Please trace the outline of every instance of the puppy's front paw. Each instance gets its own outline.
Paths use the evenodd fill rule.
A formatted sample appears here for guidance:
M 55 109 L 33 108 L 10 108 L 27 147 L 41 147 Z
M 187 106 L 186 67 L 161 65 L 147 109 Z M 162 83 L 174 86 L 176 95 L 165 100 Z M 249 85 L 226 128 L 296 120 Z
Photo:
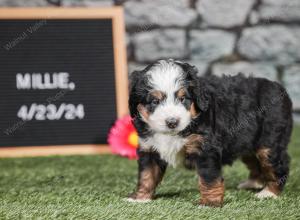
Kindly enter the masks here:
M 124 199 L 129 202 L 145 203 L 152 201 L 152 197 L 150 195 L 144 194 L 143 195 L 141 194 L 134 193 L 130 194 L 127 198 Z
M 274 193 L 270 191 L 266 186 L 264 189 L 259 192 L 255 194 L 256 197 L 260 199 L 271 198 L 277 198 L 278 196 Z
M 263 183 L 260 182 L 260 181 L 253 179 L 249 179 L 245 181 L 240 183 L 237 188 L 240 189 L 262 189 L 264 187 Z
M 139 203 L 147 203 L 153 201 L 150 199 L 137 199 L 129 198 L 130 197 L 124 199 L 128 202 Z
M 204 206 L 208 207 L 206 206 L 213 207 L 222 207 L 223 203 L 221 200 L 209 200 L 201 199 L 199 204 L 201 208 L 202 207 Z

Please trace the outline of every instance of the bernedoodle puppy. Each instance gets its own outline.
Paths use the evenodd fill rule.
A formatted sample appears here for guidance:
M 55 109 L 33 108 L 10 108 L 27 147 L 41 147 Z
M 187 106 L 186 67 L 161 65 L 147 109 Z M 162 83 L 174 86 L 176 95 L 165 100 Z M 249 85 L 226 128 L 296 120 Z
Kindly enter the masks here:
M 182 164 L 189 168 L 195 168 L 199 177 L 199 188 L 201 195 L 199 204 L 211 206 L 222 206 L 224 195 L 224 181 L 222 177 L 222 166 L 227 164 L 231 165 L 235 159 L 240 158 L 246 165 L 250 172 L 249 179 L 239 185 L 239 189 L 262 189 L 255 195 L 259 198 L 277 197 L 283 189 L 289 173 L 289 157 L 287 153 L 287 146 L 289 142 L 292 128 L 292 103 L 285 90 L 280 84 L 261 78 L 245 77 L 241 74 L 232 77 L 226 76 L 221 77 L 211 76 L 198 77 L 196 68 L 186 63 L 170 59 L 157 61 L 141 71 L 136 71 L 131 74 L 131 79 L 129 105 L 131 116 L 139 136 L 138 163 L 138 182 L 136 191 L 128 197 L 130 201 L 146 202 L 154 198 L 155 189 L 162 179 L 168 165 L 175 167 Z

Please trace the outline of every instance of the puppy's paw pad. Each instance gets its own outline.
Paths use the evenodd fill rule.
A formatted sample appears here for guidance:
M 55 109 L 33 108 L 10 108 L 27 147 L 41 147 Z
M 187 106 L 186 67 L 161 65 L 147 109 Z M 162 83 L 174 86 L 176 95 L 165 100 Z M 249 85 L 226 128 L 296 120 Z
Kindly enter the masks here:
M 212 207 L 205 205 L 200 205 L 202 204 L 198 205 L 198 208 L 201 209 L 207 209 Z
M 263 189 L 263 190 L 255 194 L 256 197 L 260 199 L 271 198 L 277 198 L 278 196 L 272 192 L 267 189 Z
M 139 199 L 129 198 L 125 198 L 124 201 L 135 203 L 147 203 L 153 201 L 150 199 Z
M 258 181 L 256 180 L 249 179 L 245 181 L 240 183 L 237 188 L 240 189 L 262 189 L 264 185 Z

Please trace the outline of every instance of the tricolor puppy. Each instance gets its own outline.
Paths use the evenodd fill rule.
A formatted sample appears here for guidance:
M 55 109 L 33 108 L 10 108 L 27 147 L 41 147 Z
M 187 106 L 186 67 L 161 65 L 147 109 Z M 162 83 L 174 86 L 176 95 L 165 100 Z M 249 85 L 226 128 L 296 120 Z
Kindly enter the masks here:
M 287 148 L 292 128 L 292 104 L 284 88 L 277 83 L 261 78 L 247 78 L 242 75 L 231 77 L 224 76 L 220 78 L 215 76 L 197 77 L 197 71 L 195 67 L 188 64 L 172 60 L 161 60 L 140 71 L 132 72 L 131 79 L 129 105 L 131 115 L 139 136 L 138 163 L 138 182 L 136 191 L 130 195 L 129 200 L 145 202 L 154 198 L 155 189 L 162 179 L 168 165 L 175 167 L 182 164 L 189 168 L 195 168 L 199 177 L 199 189 L 201 194 L 200 205 L 221 206 L 224 198 L 224 181 L 222 177 L 222 166 L 227 164 L 231 165 L 235 159 L 241 158 L 250 171 L 249 179 L 238 186 L 243 189 L 262 189 L 255 195 L 260 198 L 271 197 L 277 197 L 283 189 L 289 172 L 289 157 L 287 153 Z

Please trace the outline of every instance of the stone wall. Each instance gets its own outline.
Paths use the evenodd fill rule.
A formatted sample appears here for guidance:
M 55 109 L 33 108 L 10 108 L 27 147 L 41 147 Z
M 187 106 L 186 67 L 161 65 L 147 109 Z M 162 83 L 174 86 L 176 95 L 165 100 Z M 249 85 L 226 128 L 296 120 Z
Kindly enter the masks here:
M 187 61 L 197 66 L 200 75 L 209 74 L 223 75 L 223 73 L 233 75 L 243 71 L 246 75 L 262 76 L 277 81 L 285 85 L 294 102 L 294 109 L 300 112 L 300 0 L 294 0 L 47 0 L 0 0 L 0 6 L 67 6 L 82 6 L 86 7 L 120 5 L 124 6 L 127 34 L 127 44 L 129 67 L 129 71 L 142 68 L 147 64 L 160 58 L 173 58 Z

